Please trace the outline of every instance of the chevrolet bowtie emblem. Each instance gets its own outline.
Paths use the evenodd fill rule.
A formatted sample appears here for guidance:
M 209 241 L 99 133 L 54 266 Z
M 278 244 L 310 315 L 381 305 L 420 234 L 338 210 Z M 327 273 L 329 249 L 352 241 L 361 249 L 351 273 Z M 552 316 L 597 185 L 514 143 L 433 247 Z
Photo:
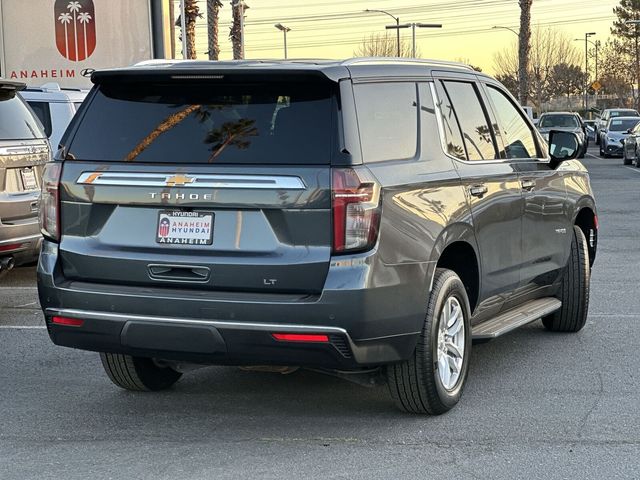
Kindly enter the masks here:
M 180 186 L 184 186 L 184 185 L 193 183 L 195 181 L 194 178 L 183 175 L 179 175 L 171 176 L 166 179 L 166 185 L 170 187 Z

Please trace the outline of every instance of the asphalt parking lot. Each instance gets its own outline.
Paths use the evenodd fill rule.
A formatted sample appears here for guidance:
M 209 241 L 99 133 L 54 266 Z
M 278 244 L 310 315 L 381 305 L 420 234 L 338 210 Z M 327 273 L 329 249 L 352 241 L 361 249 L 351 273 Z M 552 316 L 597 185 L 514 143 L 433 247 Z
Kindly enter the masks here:
M 157 394 L 135 394 L 116 389 L 103 372 L 97 354 L 55 347 L 49 342 L 38 307 L 34 267 L 15 269 L 0 285 L 0 479 L 113 479 L 332 478 L 358 479 L 417 478 L 545 478 L 590 479 L 639 478 L 640 464 L 640 299 L 636 292 L 640 283 L 640 249 L 637 239 L 640 228 L 640 169 L 622 166 L 622 159 L 600 159 L 589 155 L 585 160 L 599 204 L 600 235 L 598 255 L 593 273 L 590 312 L 586 328 L 577 335 L 550 334 L 537 322 L 487 344 L 474 346 L 470 378 L 462 401 L 452 412 L 440 417 L 411 416 L 397 412 L 385 388 L 365 388 L 312 372 L 298 372 L 288 375 L 246 372 L 234 368 L 210 367 L 187 374 L 172 390 Z

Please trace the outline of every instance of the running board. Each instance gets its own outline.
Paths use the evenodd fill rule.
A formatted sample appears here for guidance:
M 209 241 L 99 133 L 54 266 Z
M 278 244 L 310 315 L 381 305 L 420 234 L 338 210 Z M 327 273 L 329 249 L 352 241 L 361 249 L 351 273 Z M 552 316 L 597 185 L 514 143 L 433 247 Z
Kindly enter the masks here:
M 521 306 L 503 313 L 496 317 L 473 327 L 472 332 L 473 340 L 489 340 L 497 337 L 552 313 L 561 308 L 562 302 L 558 299 L 549 297 L 535 300 L 528 302 Z

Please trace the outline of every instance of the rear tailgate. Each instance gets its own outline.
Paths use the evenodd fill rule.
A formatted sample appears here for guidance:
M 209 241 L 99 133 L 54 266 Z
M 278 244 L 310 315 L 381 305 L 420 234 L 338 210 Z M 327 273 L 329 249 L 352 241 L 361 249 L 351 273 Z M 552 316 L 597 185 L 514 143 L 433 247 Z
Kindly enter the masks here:
M 219 85 L 215 89 L 205 84 L 142 85 L 140 89 L 132 84 L 100 86 L 74 134 L 63 169 L 61 184 L 61 232 L 60 255 L 65 278 L 130 285 L 166 286 L 239 291 L 320 293 L 327 274 L 331 253 L 331 156 L 335 146 L 336 100 L 328 84 Z

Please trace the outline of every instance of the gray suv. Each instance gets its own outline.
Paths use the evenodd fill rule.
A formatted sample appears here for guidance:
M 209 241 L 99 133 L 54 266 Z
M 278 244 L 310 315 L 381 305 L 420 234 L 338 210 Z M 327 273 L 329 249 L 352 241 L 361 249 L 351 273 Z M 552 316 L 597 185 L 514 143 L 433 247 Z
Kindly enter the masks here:
M 550 132 L 550 151 L 515 101 L 497 81 L 462 65 L 442 62 L 361 59 L 344 61 L 182 62 L 94 72 L 94 88 L 62 139 L 63 149 L 45 171 L 41 227 L 45 238 L 38 268 L 38 289 L 50 338 L 59 345 L 100 352 L 106 372 L 115 384 L 128 390 L 158 390 L 171 387 L 192 364 L 288 367 L 310 367 L 367 384 L 386 382 L 398 406 L 407 412 L 439 414 L 451 409 L 459 400 L 468 373 L 472 341 L 486 341 L 539 318 L 550 331 L 576 332 L 584 326 L 588 307 L 590 268 L 596 253 L 598 219 L 586 169 L 574 159 L 579 152 L 578 138 L 571 132 Z
M 40 180 L 44 164 L 50 160 L 49 144 L 40 124 L 32 111 L 17 93 L 26 87 L 23 84 L 0 79 L 0 276 L 2 276 L 17 264 L 37 261 L 42 238 L 38 224 L 38 211 L 40 192 Z

